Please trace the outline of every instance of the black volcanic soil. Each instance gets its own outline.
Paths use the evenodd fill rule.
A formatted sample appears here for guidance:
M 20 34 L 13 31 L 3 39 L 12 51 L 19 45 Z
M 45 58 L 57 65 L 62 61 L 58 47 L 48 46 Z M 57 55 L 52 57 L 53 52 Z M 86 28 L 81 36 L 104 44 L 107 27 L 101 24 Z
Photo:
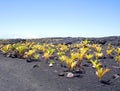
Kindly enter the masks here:
M 63 67 L 61 67 L 61 64 L 56 60 L 54 65 L 53 67 L 49 67 L 48 65 L 49 64 L 44 61 L 35 62 L 31 62 L 27 63 L 25 59 L 11 58 L 4 57 L 4 55 L 2 54 L 0 54 L 0 91 L 120 91 L 120 79 L 119 74 L 120 76 L 120 64 L 117 63 L 114 59 L 110 58 L 106 58 L 100 59 L 104 65 L 105 66 L 109 67 L 111 69 L 109 73 L 106 74 L 103 78 L 103 80 L 108 81 L 110 82 L 106 83 L 101 83 L 99 82 L 97 77 L 95 74 L 95 70 L 90 66 L 85 66 L 90 64 L 84 61 L 82 64 L 85 71 L 85 73 L 81 73 L 77 74 L 76 72 L 76 77 L 72 78 L 66 78 L 66 73 L 67 68 Z M 51 42 L 55 44 L 62 43 L 69 44 L 76 43 L 80 43 L 84 38 L 73 38 L 70 37 L 66 38 L 47 38 L 37 39 L 27 40 L 29 41 L 33 41 L 41 43 L 49 43 Z M 120 48 L 120 37 L 114 36 L 113 37 L 95 38 L 90 38 L 91 43 L 99 43 L 106 47 L 106 44 L 110 43 L 115 46 L 119 46 Z M 23 39 L 10 39 L 12 40 L 5 41 L 5 40 L 0 42 L 4 44 L 11 43 L 16 43 L 22 41 L 26 41 Z M 58 75 L 62 72 L 64 72 L 65 74 L 65 76 L 60 76 Z M 115 75 L 119 76 L 115 78 Z

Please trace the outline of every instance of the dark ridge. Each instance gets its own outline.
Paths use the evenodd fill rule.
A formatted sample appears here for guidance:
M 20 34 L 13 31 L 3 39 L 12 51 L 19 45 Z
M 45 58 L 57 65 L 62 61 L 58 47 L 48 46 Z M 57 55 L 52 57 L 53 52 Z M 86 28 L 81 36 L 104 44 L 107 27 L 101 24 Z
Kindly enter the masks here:
M 82 40 L 86 39 L 90 40 L 91 43 L 96 43 L 104 45 L 110 43 L 113 45 L 118 46 L 120 45 L 120 36 L 108 36 L 110 37 L 106 37 L 94 38 L 80 37 L 58 37 L 44 38 L 32 39 L 13 39 L 1 40 L 0 43 L 5 44 L 9 44 L 10 43 L 11 44 L 21 42 L 25 42 L 27 40 L 27 41 L 31 41 L 32 43 L 32 41 L 43 44 L 44 43 L 49 43 L 58 44 L 59 43 L 68 45 L 67 44 L 77 43 L 81 43 Z

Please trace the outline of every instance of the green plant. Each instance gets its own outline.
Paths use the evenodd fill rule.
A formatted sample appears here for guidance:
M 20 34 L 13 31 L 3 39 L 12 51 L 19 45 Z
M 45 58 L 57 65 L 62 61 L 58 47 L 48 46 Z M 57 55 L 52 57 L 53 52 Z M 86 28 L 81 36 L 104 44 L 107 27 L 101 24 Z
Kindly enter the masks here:
M 108 42 L 107 49 L 111 49 L 112 47 L 113 46 L 109 43 Z
M 110 69 L 108 68 L 104 68 L 106 69 L 102 68 L 102 64 L 97 60 L 93 61 L 94 60 L 90 60 L 90 61 L 95 69 L 96 69 L 96 75 L 98 76 L 99 80 L 100 81 L 101 81 L 104 75 L 110 71 Z
M 39 59 L 39 54 L 34 54 L 33 57 L 36 61 L 37 60 Z
M 93 58 L 93 54 L 86 54 L 85 56 L 88 61 L 91 61 L 89 60 Z
M 86 44 L 90 43 L 90 40 L 88 39 L 86 39 L 82 41 L 82 45 L 86 45 Z
M 78 54 L 78 60 L 81 61 L 82 61 L 82 60 L 84 57 L 86 53 L 89 49 L 87 48 L 80 48 L 80 52 Z
M 67 58 L 65 62 L 66 63 L 69 70 L 73 70 L 76 66 L 77 65 L 77 61 L 74 60 L 70 58 Z
M 110 56 L 112 53 L 114 49 L 113 48 L 111 49 L 106 50 L 107 55 Z
M 120 48 L 119 47 L 114 51 L 118 54 L 120 54 Z
M 97 60 L 90 60 L 90 61 L 95 69 L 97 69 L 101 68 L 102 64 Z
M 116 56 L 115 55 L 115 60 L 120 63 L 120 55 Z
M 75 64 L 75 68 L 81 68 L 79 69 L 83 68 L 81 66 L 81 62 L 82 62 L 85 55 L 88 50 L 88 48 L 81 48 L 79 53 L 76 53 L 78 61 L 75 62 L 76 66 Z
M 49 54 L 52 55 L 55 51 L 55 49 L 51 48 L 49 48 L 45 51 Z
M 18 43 L 17 44 L 13 44 L 12 47 L 12 51 L 15 51 L 17 47 L 18 47 L 22 44 Z
M 96 74 L 98 77 L 100 81 L 101 81 L 101 80 L 105 74 L 109 72 L 111 70 L 108 68 L 104 68 L 106 69 L 100 68 L 96 70 Z
M 73 59 L 74 60 L 79 58 L 79 53 L 77 53 L 71 52 L 70 55 L 71 59 Z
M 57 47 L 58 51 L 66 52 L 68 50 L 68 46 L 64 44 L 62 45 L 63 44 L 58 44 Z
M 95 52 L 96 59 L 102 58 L 104 55 L 102 52 Z
M 32 50 L 34 49 L 30 50 L 27 52 L 25 52 L 25 58 L 28 58 L 34 54 L 35 54 L 36 50 Z
M 95 46 L 96 52 L 100 53 L 102 51 L 102 47 L 101 46 L 97 46 L 96 48 Z
M 60 56 L 65 55 L 65 53 L 60 51 L 56 53 L 58 54 L 56 55 Z
M 62 56 L 59 56 L 59 60 L 62 62 L 64 62 L 67 58 L 68 57 L 64 55 L 60 55 Z
M 1 51 L 5 54 L 9 52 L 10 51 L 12 46 L 10 45 L 12 44 L 8 44 L 6 45 L 1 48 Z
M 18 52 L 18 57 L 21 58 L 23 57 L 24 53 L 27 49 L 27 46 L 23 45 L 21 45 L 16 48 L 16 49 Z
M 51 58 L 49 57 L 53 57 L 52 56 L 55 51 L 55 49 L 50 48 L 46 50 L 43 55 L 43 59 L 44 57 L 46 61 L 47 60 Z
M 45 52 L 43 56 L 44 59 L 45 57 L 45 60 L 49 59 L 51 56 L 49 53 Z
M 39 44 L 34 44 L 34 45 L 30 47 L 33 49 L 38 50 L 43 52 L 47 49 L 45 49 L 45 44 L 41 44 L 37 43 Z
M 62 61 L 61 62 L 67 63 L 66 64 L 69 70 L 73 70 L 77 64 L 77 60 L 76 62 L 73 58 L 63 55 L 60 57 L 58 58 Z

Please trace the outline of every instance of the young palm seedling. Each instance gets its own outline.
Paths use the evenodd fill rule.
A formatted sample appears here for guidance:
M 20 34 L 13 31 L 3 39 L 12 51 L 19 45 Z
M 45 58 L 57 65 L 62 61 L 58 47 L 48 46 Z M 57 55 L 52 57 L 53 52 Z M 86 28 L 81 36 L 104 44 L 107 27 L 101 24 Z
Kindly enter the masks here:
M 113 48 L 111 44 L 110 43 L 107 45 L 107 49 L 109 49 Z
M 83 40 L 81 43 L 82 47 L 88 46 L 87 45 L 91 42 L 87 39 Z
M 11 44 L 8 44 L 4 46 L 1 48 L 1 50 L 5 55 L 10 51 L 12 47 Z
M 43 52 L 47 49 L 45 49 L 45 45 L 37 44 L 34 45 L 30 47 L 33 49 L 41 51 L 39 52 Z
M 110 56 L 112 53 L 114 49 L 113 48 L 111 49 L 106 50 L 107 55 Z
M 110 71 L 110 69 L 108 68 L 103 69 L 103 68 L 100 67 L 100 68 L 96 70 L 96 75 L 98 76 L 99 80 L 100 81 L 101 81 L 104 75 Z
M 76 61 L 70 57 L 66 56 L 61 56 L 60 58 L 62 62 L 66 63 L 67 66 L 69 70 L 73 70 L 75 67 L 77 63 L 77 61 Z
M 36 50 L 32 50 L 34 49 L 30 50 L 27 52 L 25 52 L 25 58 L 29 58 L 30 57 L 34 54 L 35 54 Z
M 43 59 L 44 57 L 46 61 L 47 60 L 51 58 L 55 50 L 55 49 L 54 49 L 51 48 L 47 49 L 43 56 Z
M 57 53 L 57 54 L 59 57 L 63 55 L 65 55 L 65 53 L 60 51 L 58 52 Z
M 73 70 L 77 64 L 77 61 L 74 60 L 70 58 L 67 58 L 65 62 L 66 63 L 69 70 Z
M 13 44 L 12 47 L 12 51 L 15 51 L 17 47 L 18 47 L 22 44 L 18 43 L 17 44 Z
M 76 60 L 74 59 L 78 59 L 79 53 L 75 52 L 70 52 L 70 55 L 71 59 Z
M 46 52 L 52 55 L 55 51 L 55 49 L 51 48 L 49 48 L 45 51 L 48 51 Z
M 45 52 L 43 56 L 44 59 L 45 57 L 45 60 L 49 59 L 51 56 L 51 54 L 50 54 L 46 52 Z
M 102 66 L 102 64 L 97 60 L 93 61 L 92 59 L 91 62 L 93 66 L 96 70 L 96 75 L 98 76 L 100 83 L 104 75 L 110 71 L 110 69 L 108 68 L 103 69 Z
M 85 58 L 89 61 L 93 58 L 93 54 L 87 54 L 86 53 Z
M 34 59 L 37 60 L 39 59 L 39 54 L 36 54 L 36 52 L 33 56 Z
M 68 50 L 68 46 L 64 44 L 62 45 L 63 44 L 58 44 L 57 46 L 57 50 L 62 52 L 66 52 Z
M 101 46 L 97 46 L 96 48 L 95 46 L 96 52 L 100 53 L 102 51 L 102 47 Z
M 23 58 L 24 52 L 26 51 L 27 47 L 28 46 L 22 45 L 18 46 L 16 49 L 18 52 L 18 56 L 19 58 Z
M 106 51 L 106 55 L 111 58 L 113 58 L 114 52 L 114 48 L 110 48 L 112 49 L 107 49 Z
M 98 44 L 92 44 L 92 48 L 96 50 L 96 47 L 100 47 L 102 45 Z
M 61 55 L 60 57 L 59 55 L 59 60 L 62 62 L 66 62 L 64 61 L 68 58 L 67 57 L 66 55 Z
M 116 56 L 115 55 L 115 60 L 120 63 L 120 55 Z
M 119 56 L 120 53 L 120 48 L 118 47 L 115 51 Z
M 102 58 L 104 55 L 102 52 L 95 52 L 96 59 Z
M 90 60 L 90 62 L 91 62 L 93 66 L 92 67 L 96 68 L 94 69 L 98 69 L 103 66 L 102 65 L 98 60 Z
M 77 58 L 78 60 L 76 65 L 75 68 L 81 68 L 79 69 L 83 68 L 81 66 L 81 62 L 82 62 L 85 55 L 88 50 L 88 48 L 81 48 L 80 51 L 80 53 L 77 53 Z

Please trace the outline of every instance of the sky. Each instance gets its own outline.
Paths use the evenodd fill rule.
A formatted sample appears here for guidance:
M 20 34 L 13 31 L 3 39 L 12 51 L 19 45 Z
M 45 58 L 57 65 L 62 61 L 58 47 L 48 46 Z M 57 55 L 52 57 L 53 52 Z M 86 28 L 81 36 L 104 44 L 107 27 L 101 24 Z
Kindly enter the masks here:
M 54 37 L 96 37 L 115 36 L 119 36 L 120 34 L 120 0 L 0 0 L 0 38 L 33 38 Z

